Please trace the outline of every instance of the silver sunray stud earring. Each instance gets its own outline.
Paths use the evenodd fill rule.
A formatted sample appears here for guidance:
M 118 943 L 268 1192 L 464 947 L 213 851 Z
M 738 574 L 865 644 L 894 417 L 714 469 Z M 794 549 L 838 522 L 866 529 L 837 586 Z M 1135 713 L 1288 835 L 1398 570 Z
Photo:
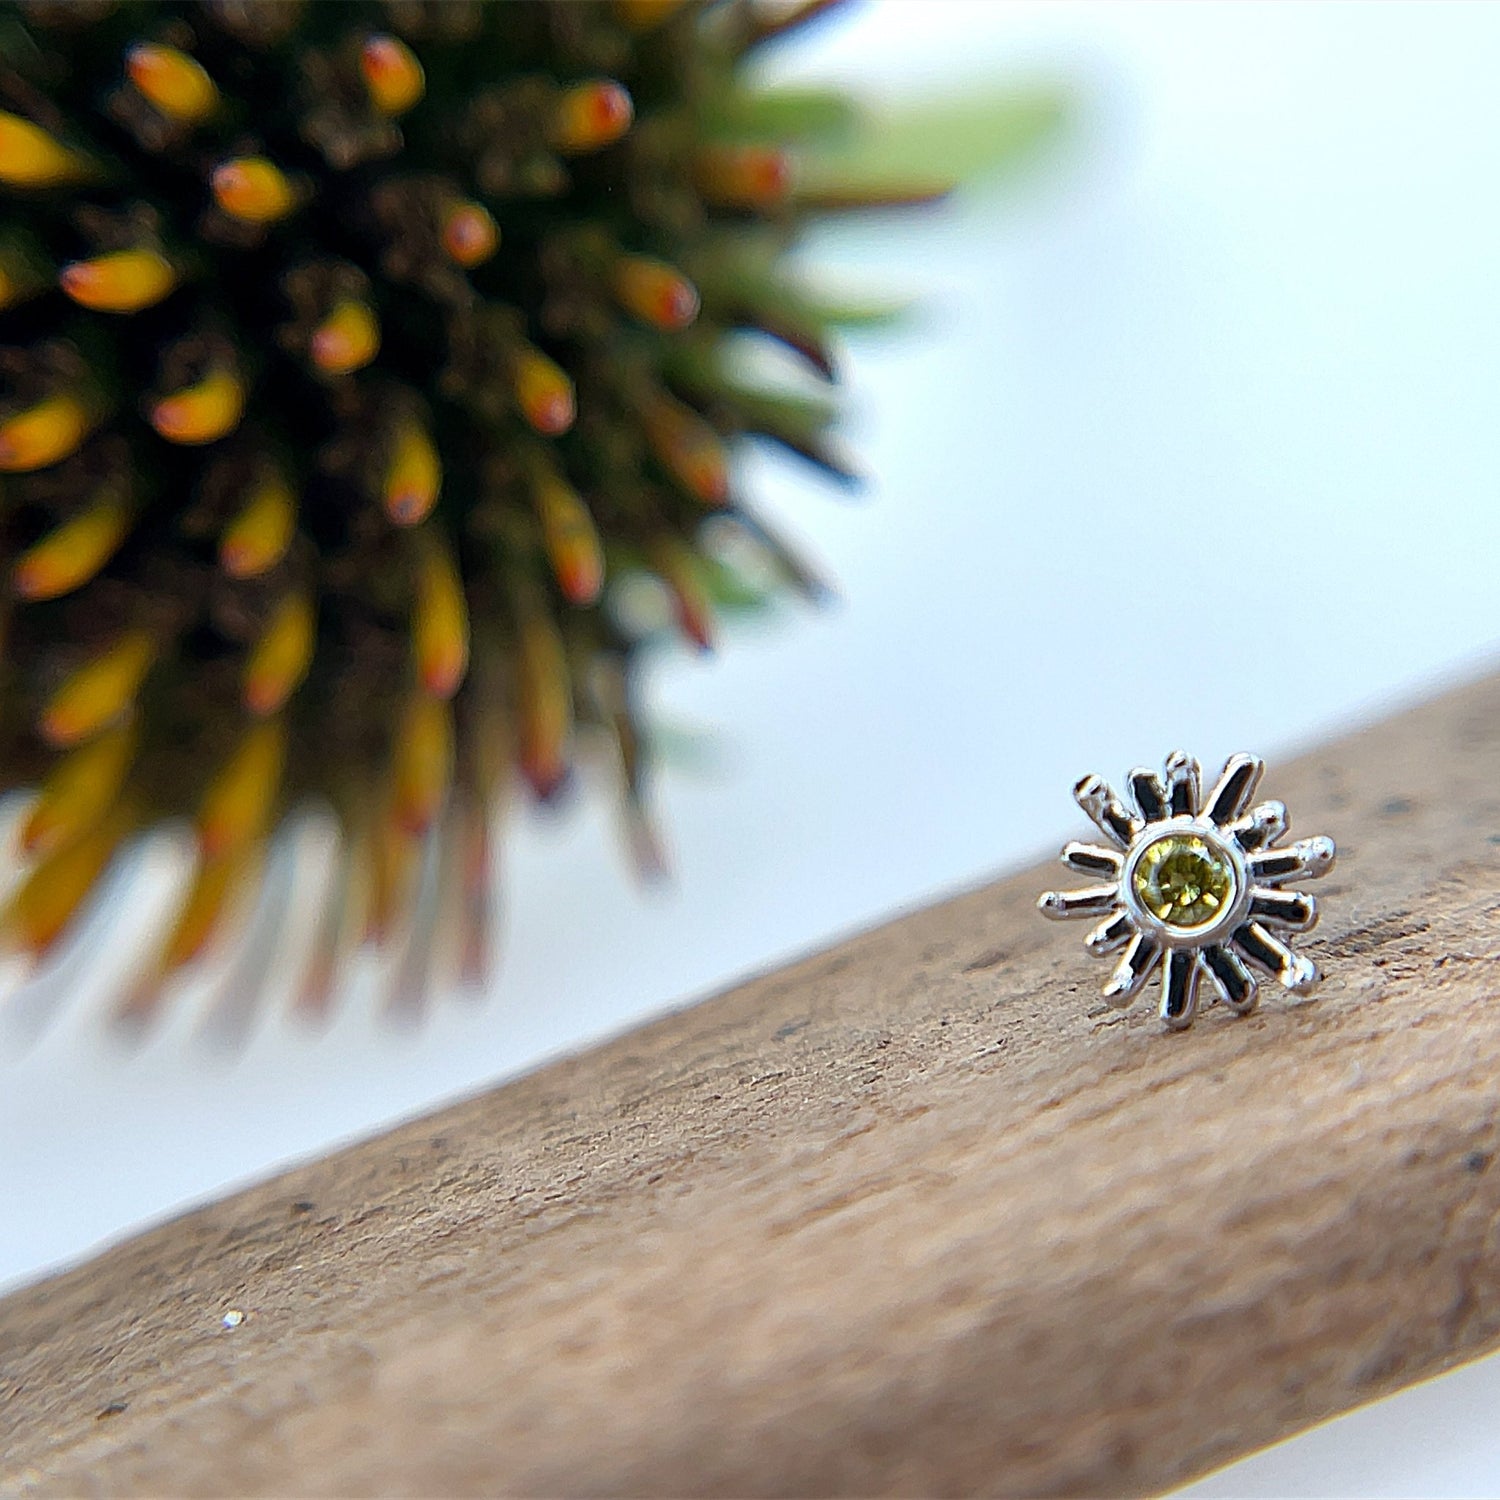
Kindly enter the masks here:
M 1060 853 L 1064 865 L 1099 882 L 1076 890 L 1045 892 L 1037 904 L 1044 915 L 1056 919 L 1098 919 L 1083 941 L 1095 956 L 1124 951 L 1102 994 L 1113 1006 L 1127 1006 L 1159 966 L 1162 971 L 1160 1018 L 1174 1030 L 1191 1026 L 1197 1009 L 1200 980 L 1206 972 L 1222 1002 L 1238 1014 L 1249 1014 L 1258 1002 L 1255 968 L 1276 979 L 1289 991 L 1305 995 L 1320 982 L 1319 969 L 1274 932 L 1306 932 L 1317 922 L 1317 907 L 1311 895 L 1280 889 L 1286 881 L 1321 877 L 1335 864 L 1334 840 L 1320 835 L 1277 849 L 1289 826 L 1285 804 L 1272 800 L 1247 808 L 1265 767 L 1259 758 L 1243 753 L 1230 757 L 1214 787 L 1202 797 L 1200 763 L 1180 750 L 1166 758 L 1163 777 L 1140 768 L 1129 773 L 1130 808 L 1096 775 L 1085 776 L 1073 789 L 1078 803 L 1109 841 L 1109 846 L 1070 841 Z

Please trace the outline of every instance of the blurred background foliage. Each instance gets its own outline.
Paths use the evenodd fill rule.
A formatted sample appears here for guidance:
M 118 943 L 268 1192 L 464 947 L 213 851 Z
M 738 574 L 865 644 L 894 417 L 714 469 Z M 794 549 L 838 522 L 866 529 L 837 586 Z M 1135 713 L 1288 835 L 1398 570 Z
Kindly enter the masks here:
M 300 863 L 275 843 L 310 802 L 330 813 L 337 836 L 328 878 L 303 893 L 320 911 L 294 1007 L 325 1016 L 356 950 L 393 951 L 398 1008 L 420 1010 L 429 991 L 488 975 L 493 813 L 519 790 L 550 803 L 583 759 L 613 766 L 635 862 L 648 874 L 663 864 L 648 793 L 657 733 L 640 706 L 640 652 L 674 638 L 708 651 L 719 621 L 794 595 L 818 603 L 826 581 L 759 512 L 740 463 L 744 440 L 772 443 L 844 486 L 859 472 L 839 441 L 838 334 L 899 322 L 900 300 L 820 286 L 796 254 L 811 226 L 848 213 L 902 215 L 1032 160 L 1066 114 L 1058 89 L 983 87 L 897 104 L 762 81 L 763 64 L 838 6 L 644 0 L 301 4 L 95 1 L 71 7 L 8 4 L 0 14 L 0 555 L 10 572 L 0 686 L 0 792 L 39 787 L 18 828 L 23 868 L 0 916 L 0 937 L 24 963 L 53 955 L 132 839 L 165 823 L 189 823 L 188 872 L 173 918 L 115 1010 L 135 1026 L 153 1018 L 170 984 L 239 944 L 274 952 Z M 216 1004 L 246 1009 L 232 994 L 264 965 L 232 961 Z

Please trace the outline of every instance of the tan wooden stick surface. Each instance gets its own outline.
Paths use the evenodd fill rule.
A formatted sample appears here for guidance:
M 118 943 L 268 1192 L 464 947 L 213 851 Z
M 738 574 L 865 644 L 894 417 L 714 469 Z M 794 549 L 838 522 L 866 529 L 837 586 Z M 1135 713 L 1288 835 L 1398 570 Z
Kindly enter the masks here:
M 1095 1001 L 1102 968 L 1032 908 L 1056 868 L 1017 876 L 908 917 L 595 1050 L 189 1215 L 0 1303 L 0 1489 L 7 1493 L 594 1493 L 598 1494 L 1089 1493 L 1156 1490 L 1496 1343 L 1500 1320 L 1500 677 L 1459 690 L 1267 774 L 1263 794 L 1287 799 L 1301 831 L 1334 834 L 1341 864 L 1321 885 L 1325 920 L 1308 945 L 1331 976 L 1317 997 L 1238 1020 L 1214 1009 L 1185 1035 L 1163 1034 L 1147 1005 L 1124 1020 Z

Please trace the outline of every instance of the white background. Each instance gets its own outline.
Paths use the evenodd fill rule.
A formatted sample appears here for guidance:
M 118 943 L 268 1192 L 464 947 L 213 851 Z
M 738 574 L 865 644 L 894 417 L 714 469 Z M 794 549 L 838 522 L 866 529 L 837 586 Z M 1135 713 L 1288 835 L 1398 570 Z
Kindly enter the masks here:
M 1484 7 L 1030 5 L 889 0 L 819 29 L 779 64 L 784 74 L 906 94 L 999 75 L 1067 77 L 1080 96 L 1072 139 L 1029 185 L 974 195 L 943 216 L 827 232 L 811 257 L 869 286 L 921 290 L 928 315 L 906 338 L 864 341 L 851 352 L 851 439 L 876 481 L 860 501 L 825 494 L 796 467 L 753 455 L 747 482 L 840 579 L 842 604 L 818 617 L 791 612 L 731 640 L 716 659 L 664 661 L 654 684 L 658 717 L 701 732 L 704 754 L 667 772 L 658 790 L 677 880 L 647 893 L 631 883 L 602 802 L 520 820 L 506 854 L 506 965 L 485 1005 L 444 1007 L 420 1034 L 383 1031 L 354 1003 L 323 1038 L 272 1025 L 233 1061 L 205 1052 L 184 1018 L 138 1054 L 120 1053 L 77 1004 L 31 1046 L 13 1028 L 0 1071 L 0 1280 L 25 1278 L 174 1208 L 481 1085 L 845 932 L 1039 854 L 1073 826 L 1067 788 L 1087 768 L 1116 774 L 1182 743 L 1208 759 L 1245 747 L 1276 755 L 1493 660 L 1500 643 L 1500 93 L 1500 10 Z M 1500 1491 L 1499 1370 L 1484 1364 L 1262 1456 L 1202 1487 L 1213 1494 L 1482 1494 Z

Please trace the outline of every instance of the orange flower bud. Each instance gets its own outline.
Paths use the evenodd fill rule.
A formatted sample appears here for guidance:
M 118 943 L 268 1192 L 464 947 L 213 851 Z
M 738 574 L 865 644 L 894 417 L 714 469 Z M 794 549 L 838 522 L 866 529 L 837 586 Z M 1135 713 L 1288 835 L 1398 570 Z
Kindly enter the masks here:
M 201 65 L 190 56 L 171 46 L 141 43 L 130 48 L 126 57 L 126 72 L 138 91 L 162 114 L 182 125 L 196 124 L 212 113 L 218 102 L 218 90 Z
M 420 101 L 425 91 L 425 76 L 420 62 L 406 45 L 394 37 L 384 34 L 369 36 L 361 48 L 360 66 L 372 103 L 381 113 L 394 116 L 404 113 Z
M 296 206 L 296 195 L 289 180 L 282 171 L 266 158 L 244 157 L 228 161 L 216 168 L 211 178 L 211 189 L 220 209 L 233 217 L 252 224 L 270 224 L 287 216 Z
M 153 404 L 148 418 L 160 436 L 173 443 L 186 446 L 201 446 L 218 440 L 237 426 L 243 413 L 246 391 L 237 375 L 225 370 L 214 370 L 195 383 L 170 394 Z
M 552 133 L 553 143 L 562 152 L 581 153 L 598 149 L 618 139 L 629 129 L 633 118 L 633 102 L 623 86 L 611 80 L 598 80 L 576 85 L 564 91 L 558 102 Z
M 168 295 L 176 285 L 177 275 L 169 261 L 151 249 L 136 249 L 114 252 L 65 266 L 59 274 L 59 284 L 66 295 L 77 304 L 94 311 L 118 313 L 133 313 L 154 305 Z

